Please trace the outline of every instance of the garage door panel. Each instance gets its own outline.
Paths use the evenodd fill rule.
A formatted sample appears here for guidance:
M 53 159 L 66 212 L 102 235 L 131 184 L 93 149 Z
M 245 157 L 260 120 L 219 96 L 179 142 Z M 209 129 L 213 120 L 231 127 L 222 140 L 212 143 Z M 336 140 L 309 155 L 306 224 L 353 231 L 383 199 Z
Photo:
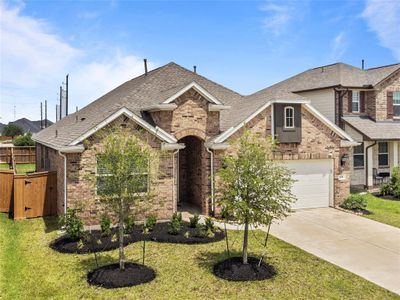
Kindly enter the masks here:
M 294 171 L 293 179 L 297 181 L 292 186 L 292 193 L 296 196 L 297 200 L 292 206 L 294 208 L 305 208 L 328 207 L 330 202 L 331 192 L 331 182 L 332 160 L 310 160 L 288 161 L 286 162 L 289 168 Z

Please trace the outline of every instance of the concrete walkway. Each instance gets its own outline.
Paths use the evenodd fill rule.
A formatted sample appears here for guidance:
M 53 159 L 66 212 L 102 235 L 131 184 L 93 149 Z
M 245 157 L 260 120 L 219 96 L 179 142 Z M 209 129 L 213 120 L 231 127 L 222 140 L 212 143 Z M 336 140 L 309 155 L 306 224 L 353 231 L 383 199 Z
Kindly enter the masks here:
M 319 209 L 298 210 L 279 224 L 272 224 L 271 233 L 276 237 L 360 276 L 395 293 L 400 294 L 400 229 L 355 215 L 331 208 L 317 208 Z

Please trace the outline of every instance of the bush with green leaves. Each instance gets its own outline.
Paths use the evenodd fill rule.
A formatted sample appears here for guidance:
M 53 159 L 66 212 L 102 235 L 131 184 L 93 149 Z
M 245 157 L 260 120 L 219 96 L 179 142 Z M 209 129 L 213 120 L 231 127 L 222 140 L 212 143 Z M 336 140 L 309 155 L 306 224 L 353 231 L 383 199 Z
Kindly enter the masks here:
M 129 215 L 125 217 L 123 221 L 124 225 L 124 233 L 126 234 L 130 234 L 134 231 L 135 219 L 133 216 Z
M 385 183 L 380 186 L 380 194 L 384 196 L 391 195 L 393 194 L 393 189 L 391 184 L 389 183 Z
M 146 220 L 145 219 L 144 228 L 148 230 L 149 231 L 153 231 L 154 228 L 157 222 L 157 218 L 154 216 L 149 216 Z
M 344 200 L 345 201 L 341 204 L 340 205 L 341 208 L 349 210 L 362 210 L 366 209 L 367 205 L 367 200 L 365 194 L 360 194 L 352 194 Z
M 215 231 L 215 227 L 214 222 L 211 217 L 207 217 L 205 220 L 205 225 L 206 229 L 213 232 Z
M 172 235 L 176 235 L 179 234 L 182 228 L 182 214 L 180 213 L 175 212 L 172 216 L 170 221 L 168 225 L 168 233 Z
M 196 226 L 195 233 L 194 231 L 194 236 L 199 238 L 203 238 L 207 237 L 208 234 L 207 227 L 203 224 L 198 223 Z
M 104 235 L 108 235 L 111 234 L 111 220 L 108 214 L 103 214 L 101 218 L 100 225 L 102 234 Z
M 34 146 L 35 144 L 35 143 L 32 138 L 32 133 L 27 133 L 27 134 L 16 137 L 12 142 L 14 146 Z
M 9 136 L 13 137 L 21 135 L 23 135 L 24 131 L 23 128 L 17 125 L 13 124 L 8 124 L 3 128 L 2 133 L 3 136 Z
M 79 210 L 75 209 L 68 208 L 66 214 L 60 217 L 60 225 L 63 226 L 68 236 L 74 239 L 79 238 L 83 236 L 83 222 L 79 216 L 77 215 L 78 211 Z
M 196 228 L 197 225 L 200 219 L 199 215 L 198 214 L 194 214 L 192 218 L 191 216 L 189 219 L 190 225 L 188 225 L 192 228 Z

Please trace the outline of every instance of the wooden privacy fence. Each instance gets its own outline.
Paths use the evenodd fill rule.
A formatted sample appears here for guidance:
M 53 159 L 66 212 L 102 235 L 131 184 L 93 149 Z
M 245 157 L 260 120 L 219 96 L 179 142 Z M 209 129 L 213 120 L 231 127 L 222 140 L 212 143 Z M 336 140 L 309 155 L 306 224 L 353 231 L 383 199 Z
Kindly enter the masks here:
M 11 171 L 0 171 L 0 211 L 5 212 L 12 213 L 15 220 L 53 215 L 57 215 L 57 176 L 56 172 L 41 172 L 24 175 L 16 175 Z
M 15 162 L 16 164 L 25 163 L 31 163 L 31 164 L 35 163 L 35 146 L 11 146 L 9 147 L 0 147 L 0 163 L 6 163 L 11 164 L 12 162 L 12 156 L 14 155 Z

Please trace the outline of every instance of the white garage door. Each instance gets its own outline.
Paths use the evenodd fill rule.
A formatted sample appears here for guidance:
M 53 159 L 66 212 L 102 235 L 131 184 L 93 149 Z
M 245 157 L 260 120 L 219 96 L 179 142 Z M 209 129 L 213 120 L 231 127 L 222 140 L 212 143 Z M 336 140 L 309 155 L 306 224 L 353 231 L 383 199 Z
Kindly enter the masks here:
M 325 159 L 323 160 L 298 160 L 286 161 L 289 168 L 293 170 L 295 173 L 293 177 L 296 181 L 293 185 L 292 190 L 293 194 L 297 197 L 297 201 L 291 207 L 296 209 L 301 208 L 307 208 L 328 207 L 333 194 L 332 187 L 332 159 Z

